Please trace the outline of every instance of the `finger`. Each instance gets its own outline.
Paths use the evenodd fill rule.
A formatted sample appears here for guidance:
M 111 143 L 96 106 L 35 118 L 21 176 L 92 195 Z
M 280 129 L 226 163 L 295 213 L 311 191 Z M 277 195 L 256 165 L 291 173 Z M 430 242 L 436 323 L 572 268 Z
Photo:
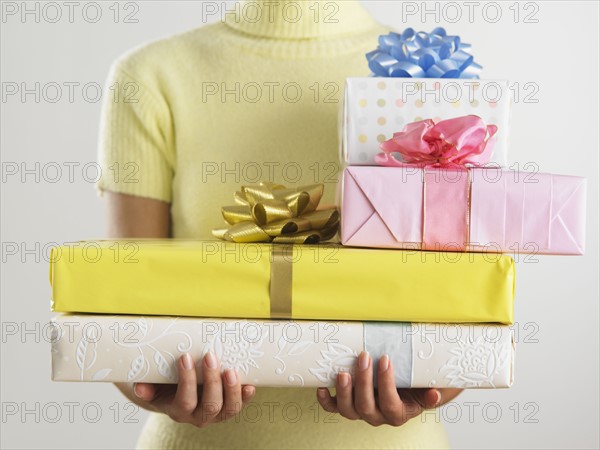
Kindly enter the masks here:
M 236 372 L 234 368 L 228 368 L 223 374 L 224 398 L 224 405 L 222 415 L 222 419 L 225 420 L 235 416 L 242 410 L 242 389 L 238 374 Z
M 219 414 L 223 405 L 223 389 L 219 364 L 215 355 L 211 350 L 204 357 L 202 363 L 203 382 L 201 403 L 200 408 L 196 410 L 195 417 L 200 421 L 200 425 L 213 422 Z
M 336 397 L 337 409 L 342 416 L 351 420 L 356 420 L 361 418 L 354 407 L 351 374 L 343 372 L 338 374 L 336 385 Z
M 326 388 L 318 388 L 317 391 L 317 398 L 319 403 L 324 410 L 331 413 L 335 413 L 338 412 L 335 398 L 331 396 L 330 391 Z
M 195 367 L 192 357 L 186 353 L 180 358 L 178 362 L 179 380 L 174 398 L 168 408 L 168 415 L 174 420 L 178 422 L 188 422 L 192 420 L 194 412 L 198 404 L 197 379 Z
M 385 418 L 387 423 L 394 426 L 400 426 L 410 419 L 409 414 L 397 391 L 394 376 L 394 370 L 392 364 L 388 355 L 383 355 L 380 359 L 378 365 L 377 377 L 378 383 L 378 397 L 379 409 Z
M 244 385 L 242 389 L 242 400 L 244 404 L 252 400 L 252 399 L 255 395 L 256 391 L 255 387 L 251 385 Z
M 377 408 L 375 400 L 373 384 L 373 372 L 372 359 L 368 352 L 363 351 L 359 356 L 357 364 L 357 368 L 355 378 L 355 395 L 354 404 L 356 412 L 360 415 L 360 417 L 372 425 L 377 426 L 384 423 L 384 418 Z
M 133 387 L 133 391 L 136 397 L 142 400 L 147 402 L 151 402 L 155 399 L 157 391 L 155 385 L 147 383 L 135 383 Z

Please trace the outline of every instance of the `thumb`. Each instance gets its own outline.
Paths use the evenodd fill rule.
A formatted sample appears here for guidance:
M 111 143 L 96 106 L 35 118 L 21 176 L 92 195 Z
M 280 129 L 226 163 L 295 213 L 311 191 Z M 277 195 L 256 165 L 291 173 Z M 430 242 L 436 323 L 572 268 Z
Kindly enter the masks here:
M 434 408 L 440 404 L 442 400 L 442 395 L 439 389 L 432 388 L 410 388 L 399 392 L 403 401 L 414 402 L 423 409 L 430 409 Z
M 441 403 L 442 399 L 442 395 L 439 389 L 426 389 L 422 394 L 421 398 L 422 400 L 421 404 L 424 409 L 431 409 L 437 407 Z
M 133 387 L 133 391 L 136 397 L 142 400 L 147 402 L 151 402 L 156 396 L 156 388 L 153 384 L 145 383 L 135 383 Z

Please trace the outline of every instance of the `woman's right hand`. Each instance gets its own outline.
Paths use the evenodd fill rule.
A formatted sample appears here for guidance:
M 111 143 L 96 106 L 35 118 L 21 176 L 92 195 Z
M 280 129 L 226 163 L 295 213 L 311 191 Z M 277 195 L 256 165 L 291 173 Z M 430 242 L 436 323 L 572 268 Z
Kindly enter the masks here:
M 203 385 L 198 385 L 195 366 L 194 362 L 189 354 L 184 354 L 178 361 L 179 380 L 178 385 L 138 383 L 117 385 L 123 393 L 140 407 L 156 412 L 164 413 L 176 422 L 193 424 L 198 427 L 202 427 L 229 419 L 237 415 L 242 409 L 244 405 L 252 399 L 255 393 L 255 387 L 248 385 L 242 386 L 235 369 L 226 369 L 222 375 L 219 363 L 213 352 L 208 352 L 202 362 Z

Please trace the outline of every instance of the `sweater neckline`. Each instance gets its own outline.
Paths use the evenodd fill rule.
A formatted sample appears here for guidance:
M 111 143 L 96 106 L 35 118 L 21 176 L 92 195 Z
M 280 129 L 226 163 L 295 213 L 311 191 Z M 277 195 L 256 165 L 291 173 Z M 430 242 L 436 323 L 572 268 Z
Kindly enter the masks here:
M 227 26 L 245 34 L 255 37 L 278 40 L 300 40 L 341 37 L 345 35 L 360 34 L 376 26 L 375 22 L 363 7 L 358 0 L 331 1 L 303 0 L 242 0 L 224 12 L 224 21 Z

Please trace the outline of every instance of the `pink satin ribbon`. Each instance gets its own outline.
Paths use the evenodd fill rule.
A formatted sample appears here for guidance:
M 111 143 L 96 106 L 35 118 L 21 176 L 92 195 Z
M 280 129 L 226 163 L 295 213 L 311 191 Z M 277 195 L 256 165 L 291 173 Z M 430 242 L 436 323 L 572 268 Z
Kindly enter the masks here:
M 471 192 L 471 176 L 468 169 L 486 164 L 490 159 L 494 142 L 491 138 L 497 133 L 496 125 L 486 125 L 480 117 L 473 115 L 468 115 L 441 121 L 436 124 L 433 120 L 429 119 L 407 124 L 401 132 L 394 133 L 393 137 L 379 145 L 383 152 L 376 156 L 375 160 L 379 165 L 397 167 L 418 167 L 424 169 L 423 221 L 422 248 L 426 250 L 448 251 L 465 250 L 469 239 L 469 231 Z M 395 154 L 401 154 L 402 160 L 396 159 Z
M 465 251 L 469 239 L 468 234 L 470 203 L 471 176 L 469 171 L 462 169 L 443 169 L 429 170 L 425 169 L 424 173 L 422 249 L 438 251 Z
M 473 115 L 468 115 L 441 121 L 436 124 L 433 120 L 429 119 L 411 123 L 405 126 L 402 131 L 394 133 L 392 138 L 382 143 L 380 147 L 383 152 L 375 156 L 375 160 L 379 165 L 390 166 L 444 167 L 461 166 L 480 166 L 488 162 L 492 154 L 494 142 L 491 138 L 496 134 L 498 128 L 494 125 L 486 125 L 480 117 Z M 402 161 L 393 156 L 396 152 L 402 156 Z

